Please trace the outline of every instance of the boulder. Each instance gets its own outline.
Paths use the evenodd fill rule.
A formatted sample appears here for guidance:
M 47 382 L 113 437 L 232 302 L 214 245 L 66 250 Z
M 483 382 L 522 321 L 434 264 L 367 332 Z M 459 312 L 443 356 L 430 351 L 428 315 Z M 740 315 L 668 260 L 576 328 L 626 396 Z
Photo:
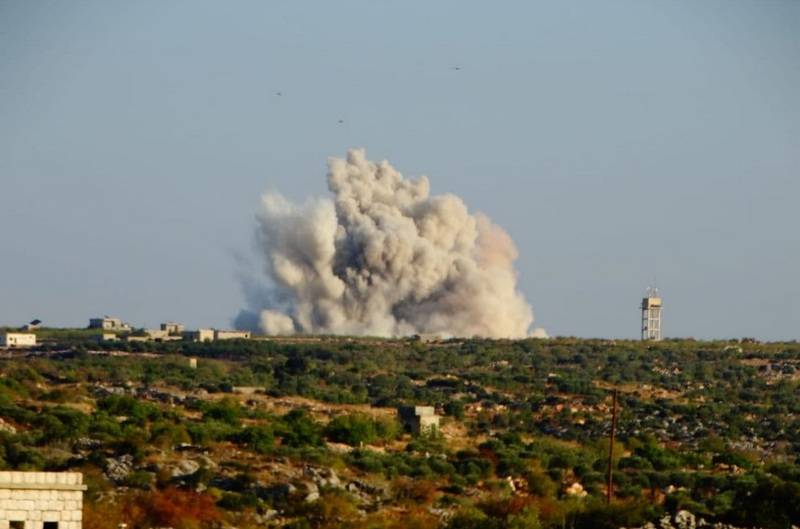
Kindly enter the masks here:
M 107 459 L 105 471 L 107 477 L 111 480 L 118 483 L 124 481 L 133 469 L 133 458 L 129 453 L 116 458 L 111 458 Z
M 320 498 L 320 493 L 318 492 L 313 492 L 308 494 L 305 498 L 305 502 L 310 503 L 316 501 Z
M 197 457 L 197 461 L 204 467 L 208 469 L 213 470 L 218 468 L 218 464 L 214 460 L 209 457 L 205 455 L 201 455 Z
M 677 512 L 674 518 L 674 524 L 677 529 L 696 529 L 697 525 L 695 516 L 690 512 L 685 510 L 682 510 Z
M 199 470 L 201 466 L 198 462 L 188 459 L 184 459 L 175 464 L 171 469 L 171 476 L 174 478 L 179 478 L 188 476 L 193 474 Z
M 304 468 L 304 474 L 320 487 L 326 487 L 340 489 L 344 487 L 339 477 L 333 469 L 323 468 L 322 469 L 308 466 Z
M 16 434 L 17 432 L 16 428 L 12 425 L 8 423 L 0 417 L 0 431 L 6 432 L 12 434 Z
M 98 448 L 102 446 L 102 444 L 99 440 L 87 437 L 80 437 L 74 442 L 73 448 L 77 450 L 93 450 Z
M 271 503 L 282 503 L 287 501 L 297 492 L 297 488 L 293 485 L 289 483 L 278 483 L 266 487 L 262 486 L 256 487 L 255 492 L 258 497 Z

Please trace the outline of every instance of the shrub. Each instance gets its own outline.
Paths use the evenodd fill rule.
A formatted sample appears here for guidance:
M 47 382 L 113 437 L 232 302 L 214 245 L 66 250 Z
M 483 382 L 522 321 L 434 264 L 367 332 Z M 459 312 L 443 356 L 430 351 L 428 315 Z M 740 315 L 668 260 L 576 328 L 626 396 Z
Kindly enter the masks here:
M 207 493 L 201 493 L 175 488 L 167 489 L 150 493 L 140 493 L 128 498 L 127 502 L 123 505 L 122 514 L 131 527 L 171 527 L 175 529 L 194 529 L 211 526 L 220 520 L 220 515 L 217 509 L 213 496 Z
M 203 416 L 203 421 L 216 421 L 235 426 L 239 425 L 241 418 L 245 414 L 239 402 L 232 398 L 225 398 L 212 403 L 204 407 Z
M 307 411 L 299 408 L 289 412 L 281 418 L 277 432 L 280 436 L 282 440 L 282 444 L 290 447 L 297 448 L 308 446 L 320 446 L 323 444 L 322 439 L 322 429 L 320 425 L 316 423 Z
M 262 454 L 268 454 L 274 449 L 275 439 L 274 431 L 270 426 L 264 425 L 257 425 L 248 427 L 237 433 L 232 436 L 231 440 L 239 444 L 243 445 L 256 452 Z

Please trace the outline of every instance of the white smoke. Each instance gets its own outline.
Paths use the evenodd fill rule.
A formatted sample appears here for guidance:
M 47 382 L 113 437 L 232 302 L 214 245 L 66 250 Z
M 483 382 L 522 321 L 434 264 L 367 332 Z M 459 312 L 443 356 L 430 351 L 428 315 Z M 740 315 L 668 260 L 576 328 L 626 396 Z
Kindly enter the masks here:
M 429 182 L 424 176 L 416 180 L 406 179 L 385 161 L 375 163 L 367 161 L 364 149 L 349 150 L 346 159 L 331 158 L 328 163 L 328 185 L 335 199 L 311 199 L 297 206 L 278 194 L 264 195 L 258 216 L 257 240 L 272 287 L 245 286 L 251 308 L 240 313 L 236 324 L 279 336 L 298 333 L 392 336 L 435 334 L 445 336 L 528 337 L 533 320 L 532 310 L 516 286 L 516 273 L 512 266 L 518 252 L 508 234 L 482 214 L 471 215 L 460 198 L 452 195 L 429 196 Z M 541 328 L 532 334 L 542 336 Z

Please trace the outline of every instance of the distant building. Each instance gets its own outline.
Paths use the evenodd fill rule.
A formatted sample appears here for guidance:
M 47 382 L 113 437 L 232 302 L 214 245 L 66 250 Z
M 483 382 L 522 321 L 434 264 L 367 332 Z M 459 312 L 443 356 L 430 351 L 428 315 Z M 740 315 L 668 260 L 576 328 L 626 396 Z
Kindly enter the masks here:
M 408 431 L 414 434 L 438 432 L 440 418 L 435 412 L 434 406 L 400 406 L 398 409 L 398 416 L 406 431 Z
M 262 391 L 265 389 L 263 387 L 255 386 L 233 386 L 232 389 L 233 393 L 237 394 L 250 396 L 254 395 L 260 391 Z
M 214 341 L 215 337 L 215 331 L 212 329 L 199 329 L 192 331 L 184 331 L 183 338 L 188 341 L 207 342 Z
M 22 348 L 35 346 L 37 344 L 36 335 L 31 333 L 14 333 L 8 332 L 0 336 L 0 347 L 9 348 Z
M 247 339 L 251 338 L 251 333 L 248 331 L 221 330 L 220 330 L 214 330 L 214 339 L 217 340 Z
M 197 359 L 196 357 L 193 357 L 189 358 L 189 367 L 192 369 L 196 369 L 198 364 Z
M 161 323 L 160 328 L 162 331 L 166 331 L 170 335 L 182 335 L 185 330 L 185 325 L 173 322 Z
M 0 529 L 81 529 L 82 523 L 83 491 L 86 490 L 81 472 L 29 472 L 1 471 L 0 477 Z
M 161 329 L 144 329 L 143 332 L 152 340 L 160 340 L 165 338 L 169 336 L 168 331 Z
M 120 331 L 131 331 L 131 326 L 120 319 L 107 316 L 101 318 L 92 318 L 89 322 L 89 328 L 98 329 Z
M 421 334 L 416 334 L 411 337 L 412 341 L 417 341 L 423 343 L 434 343 L 442 341 L 444 339 L 441 334 L 433 333 L 423 333 Z
M 98 342 L 106 342 L 117 341 L 118 339 L 117 335 L 114 333 L 102 333 L 95 336 L 94 340 Z
M 189 331 L 182 331 L 183 339 L 188 341 L 203 342 L 207 342 L 221 340 L 248 339 L 251 337 L 251 333 L 247 331 L 208 329 L 208 328 Z
M 159 342 L 174 341 L 183 339 L 182 335 L 173 335 L 162 329 L 142 329 L 136 331 L 134 334 L 127 336 L 126 340 L 130 342 L 139 342 L 154 341 Z
M 662 300 L 656 288 L 649 288 L 646 297 L 642 299 L 641 310 L 641 339 L 648 341 L 662 341 Z
M 35 319 L 30 322 L 22 326 L 20 330 L 27 331 L 29 331 L 37 329 L 41 326 L 42 322 L 42 321 L 38 319 Z

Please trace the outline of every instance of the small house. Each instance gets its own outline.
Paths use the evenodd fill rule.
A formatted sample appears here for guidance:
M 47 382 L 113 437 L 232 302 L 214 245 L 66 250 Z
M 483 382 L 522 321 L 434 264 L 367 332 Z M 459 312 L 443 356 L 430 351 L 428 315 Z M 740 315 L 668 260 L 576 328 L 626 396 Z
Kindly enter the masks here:
M 6 332 L 0 336 L 0 347 L 7 348 L 23 348 L 36 346 L 37 342 L 35 334 L 29 333 L 20 333 Z
M 438 431 L 440 417 L 436 414 L 434 406 L 400 406 L 398 409 L 398 416 L 406 431 L 415 434 L 419 434 L 432 433 Z

